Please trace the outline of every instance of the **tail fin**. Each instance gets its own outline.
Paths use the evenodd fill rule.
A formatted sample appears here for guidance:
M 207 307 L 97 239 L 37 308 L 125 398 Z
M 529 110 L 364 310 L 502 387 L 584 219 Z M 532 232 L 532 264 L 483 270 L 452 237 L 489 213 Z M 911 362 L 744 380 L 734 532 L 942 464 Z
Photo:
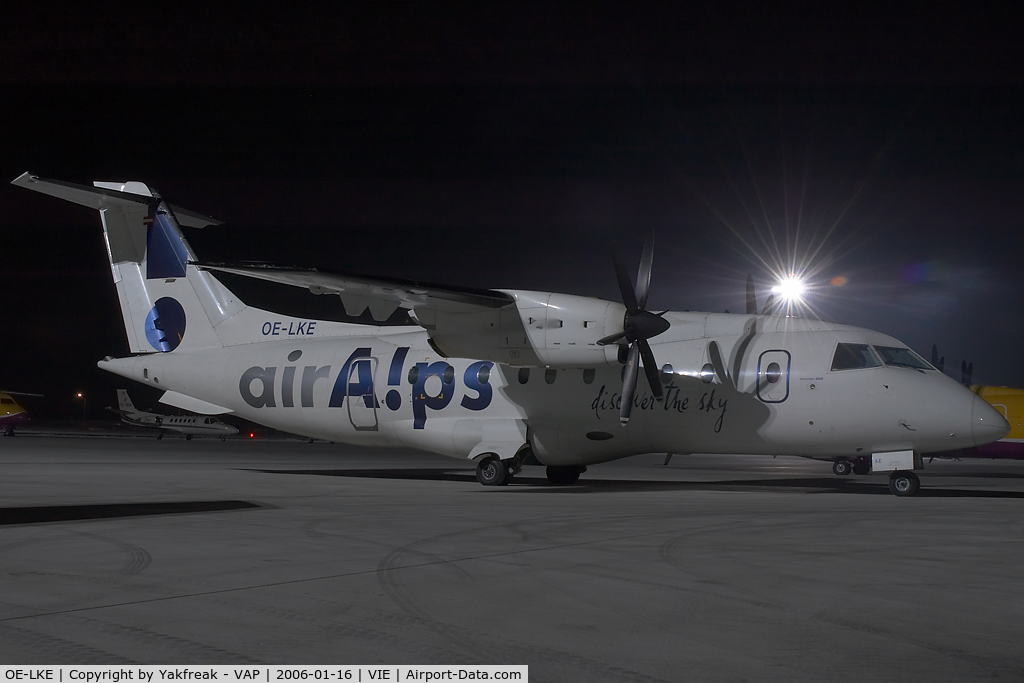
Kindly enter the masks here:
M 216 327 L 247 307 L 212 275 L 189 264 L 197 258 L 182 234 L 179 225 L 198 228 L 220 223 L 215 220 L 167 203 L 151 188 L 140 182 L 94 182 L 95 187 L 41 178 L 24 172 L 12 184 L 96 209 L 100 212 L 113 278 L 117 289 L 130 349 L 134 353 L 221 346 Z
M 126 389 L 117 389 L 118 403 L 120 410 L 129 413 L 135 413 L 139 412 L 130 398 Z

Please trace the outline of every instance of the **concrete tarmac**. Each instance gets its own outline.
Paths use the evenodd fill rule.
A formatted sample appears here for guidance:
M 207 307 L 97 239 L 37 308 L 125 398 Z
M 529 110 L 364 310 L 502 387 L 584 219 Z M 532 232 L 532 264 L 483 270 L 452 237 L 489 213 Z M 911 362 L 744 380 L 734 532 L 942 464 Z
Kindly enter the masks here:
M 0 662 L 7 664 L 230 663 L 321 664 L 529 664 L 531 681 L 958 681 L 1024 678 L 1024 463 L 983 461 L 939 462 L 926 466 L 917 498 L 890 496 L 885 476 L 836 477 L 828 464 L 794 458 L 676 456 L 667 468 L 658 454 L 591 467 L 575 487 L 548 486 L 541 467 L 528 468 L 506 488 L 484 488 L 462 462 L 408 451 L 362 449 L 325 443 L 32 437 L 0 438 Z

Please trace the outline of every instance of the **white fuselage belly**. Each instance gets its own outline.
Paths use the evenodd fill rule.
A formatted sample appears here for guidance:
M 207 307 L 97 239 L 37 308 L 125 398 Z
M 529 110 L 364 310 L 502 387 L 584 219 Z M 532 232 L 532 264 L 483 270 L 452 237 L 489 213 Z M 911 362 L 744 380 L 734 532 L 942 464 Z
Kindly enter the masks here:
M 828 371 L 836 340 L 886 343 L 890 338 L 870 331 L 846 327 L 842 329 L 752 332 L 712 337 L 721 347 L 728 367 L 726 381 L 703 382 L 698 373 L 707 360 L 709 336 L 652 343 L 658 362 L 672 366 L 661 403 L 654 400 L 643 378 L 638 385 L 631 422 L 623 428 L 617 419 L 622 366 L 550 369 L 532 367 L 527 382 L 520 383 L 521 368 L 467 359 L 443 358 L 430 348 L 425 331 L 403 328 L 392 334 L 357 335 L 252 343 L 214 350 L 153 354 L 101 362 L 100 367 L 158 388 L 175 391 L 223 406 L 244 418 L 284 431 L 328 440 L 367 445 L 402 445 L 456 457 L 467 457 L 485 426 L 518 421 L 528 426 L 528 440 L 537 459 L 544 464 L 590 464 L 645 452 L 682 452 L 788 454 L 827 459 L 905 449 L 926 452 L 971 446 L 971 394 L 937 372 L 887 366 L 840 372 Z M 769 386 L 758 368 L 776 358 L 786 367 L 782 378 Z M 962 424 L 935 423 L 935 416 L 963 415 Z M 733 326 L 749 319 L 742 316 L 716 316 Z M 934 405 L 921 398 L 933 395 L 950 405 Z M 479 376 L 483 365 L 491 371 L 483 383 Z

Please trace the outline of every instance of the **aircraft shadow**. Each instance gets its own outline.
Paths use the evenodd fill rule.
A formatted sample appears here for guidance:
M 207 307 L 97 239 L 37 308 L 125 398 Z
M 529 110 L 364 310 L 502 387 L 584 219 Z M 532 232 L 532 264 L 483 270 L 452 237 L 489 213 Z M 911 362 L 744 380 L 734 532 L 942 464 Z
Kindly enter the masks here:
M 788 491 L 802 490 L 807 493 L 828 493 L 891 496 L 888 483 L 885 479 L 825 477 L 774 479 L 748 479 L 705 481 L 677 481 L 582 479 L 570 486 L 554 486 L 546 478 L 518 475 L 501 491 L 517 492 L 585 494 L 607 492 L 676 491 L 728 491 L 743 492 Z M 250 470 L 264 473 L 400 480 L 431 481 L 476 482 L 475 471 L 458 469 L 415 468 L 404 469 Z M 1011 498 L 1024 499 L 1024 491 L 1011 491 L 933 488 L 922 487 L 917 495 L 921 497 L 936 497 Z
M 15 525 L 145 516 L 193 513 L 248 509 L 258 509 L 264 506 L 244 501 L 225 500 L 220 501 L 168 502 L 144 503 L 107 504 L 0 508 L 0 525 Z

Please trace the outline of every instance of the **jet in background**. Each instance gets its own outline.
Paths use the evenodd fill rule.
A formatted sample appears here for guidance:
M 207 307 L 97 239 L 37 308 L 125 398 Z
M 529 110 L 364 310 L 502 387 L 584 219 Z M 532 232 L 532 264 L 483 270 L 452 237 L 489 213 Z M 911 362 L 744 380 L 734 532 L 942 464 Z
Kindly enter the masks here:
M 108 406 L 107 409 L 119 415 L 124 423 L 132 426 L 158 430 L 157 439 L 162 439 L 165 431 L 173 432 L 185 435 L 186 440 L 191 440 L 194 435 L 220 437 L 222 441 L 240 431 L 236 428 L 210 416 L 187 416 L 165 415 L 140 410 L 135 407 L 126 390 L 117 389 L 119 408 L 117 409 Z
M 0 391 L 0 428 L 2 428 L 4 436 L 15 436 L 14 426 L 27 424 L 30 419 L 28 411 L 14 399 L 14 395 L 35 396 L 39 398 L 40 394 L 33 394 L 21 392 Z

